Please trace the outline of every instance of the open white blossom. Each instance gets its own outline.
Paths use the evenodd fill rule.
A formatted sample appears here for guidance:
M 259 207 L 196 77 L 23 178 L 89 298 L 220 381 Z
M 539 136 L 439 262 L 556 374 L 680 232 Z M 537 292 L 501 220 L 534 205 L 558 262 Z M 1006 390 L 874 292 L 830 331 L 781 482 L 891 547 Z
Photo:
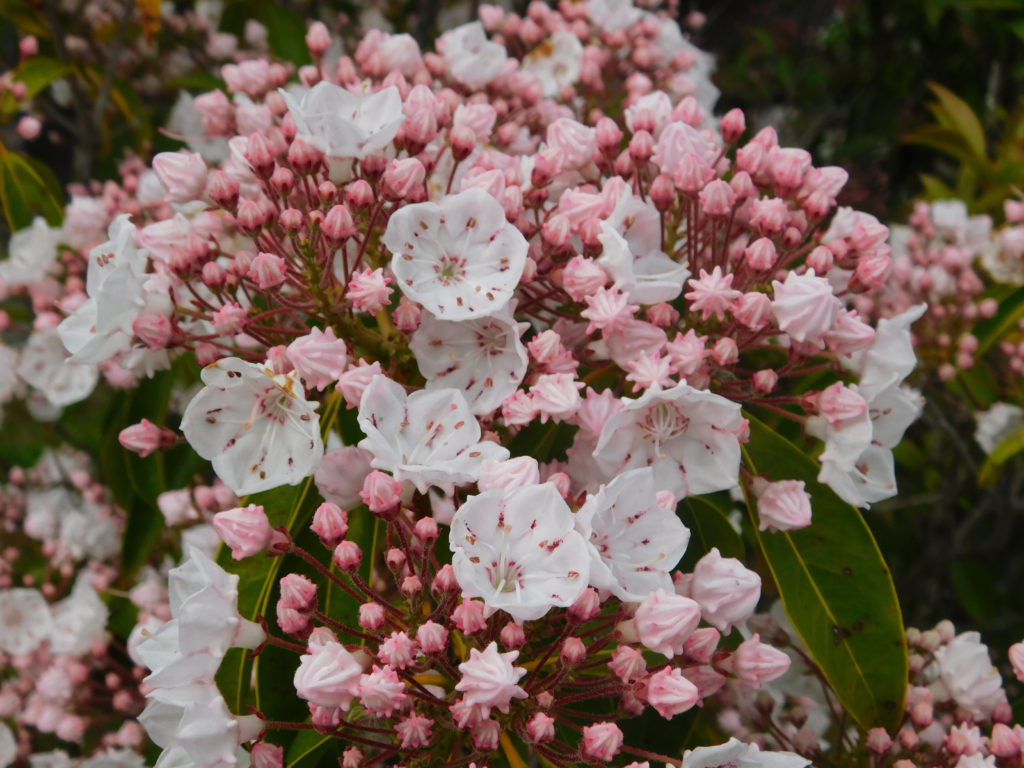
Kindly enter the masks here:
M 363 158 L 380 152 L 391 143 L 405 119 L 402 107 L 402 99 L 398 89 L 392 85 L 373 93 L 355 93 L 327 81 L 321 81 L 297 97 L 285 90 L 280 90 L 294 119 L 298 137 L 331 158 Z
M 625 407 L 609 418 L 603 428 L 593 456 L 607 477 L 613 477 L 628 469 L 650 466 L 654 470 L 655 490 L 669 490 L 679 498 L 733 488 L 738 479 L 740 451 L 738 435 L 744 424 L 739 405 L 721 396 L 681 383 L 667 390 L 650 389 L 637 399 L 624 399 Z
M 382 241 L 393 254 L 391 268 L 403 293 L 421 304 L 439 319 L 462 320 L 494 314 L 509 302 L 525 267 L 528 244 L 520 231 L 508 223 L 502 205 L 483 189 L 472 188 L 446 197 L 439 203 L 427 202 L 404 206 L 391 216 Z
M 659 250 L 634 253 L 626 239 L 616 230 L 611 221 L 602 221 L 601 232 L 598 238 L 604 248 L 597 262 L 609 274 L 615 285 L 627 295 L 630 301 L 647 305 L 671 301 L 679 296 L 690 273 L 688 269 Z
M 31 285 L 43 279 L 56 262 L 57 253 L 58 233 L 50 228 L 44 218 L 36 216 L 30 226 L 13 234 L 8 244 L 7 259 L 0 262 L 0 281 L 11 287 Z
M 0 651 L 16 655 L 30 653 L 51 637 L 53 629 L 50 608 L 42 593 L 35 589 L 27 588 L 15 588 L 0 591 Z
M 629 28 L 638 21 L 643 14 L 641 10 L 636 8 L 631 0 L 588 0 L 587 7 L 588 15 L 593 23 L 603 30 L 609 32 L 614 32 Z
M 450 545 L 453 553 L 452 564 L 464 598 L 482 598 L 488 614 L 502 609 L 520 622 L 539 618 L 555 607 L 572 605 L 588 585 L 590 560 L 587 544 L 574 527 L 574 516 L 554 485 L 546 483 L 505 491 L 496 489 L 471 497 L 456 512 L 451 524 Z
M 481 89 L 501 74 L 507 61 L 507 54 L 504 46 L 488 40 L 483 25 L 477 20 L 455 28 L 443 34 L 437 42 L 437 48 L 444 58 L 448 71 L 455 80 L 473 90 Z
M 461 390 L 476 414 L 490 413 L 516 390 L 523 379 L 528 365 L 528 354 L 519 337 L 529 326 L 525 323 L 517 323 L 513 317 L 511 305 L 506 305 L 503 309 L 491 316 L 458 322 L 439 320 L 428 314 L 424 315 L 420 325 L 411 340 L 410 347 L 416 358 L 420 371 L 427 380 L 427 390 L 449 387 Z
M 9 727 L 5 723 L 0 723 L 0 768 L 6 768 L 14 762 L 18 755 L 18 746 L 13 734 Z
M 133 322 L 145 306 L 146 299 L 143 287 L 146 280 L 147 252 L 135 246 L 136 228 L 131 222 L 129 214 L 122 214 L 113 221 L 108 232 L 109 240 L 97 246 L 90 252 L 87 275 L 86 290 L 89 298 L 57 327 L 61 338 L 71 355 L 69 362 L 99 364 L 131 346 Z
M 990 409 L 975 412 L 976 428 L 974 434 L 975 439 L 982 448 L 986 454 L 991 454 L 997 446 L 1024 426 L 1024 410 L 1018 406 L 1003 402 L 996 402 Z
M 365 390 L 360 404 L 358 422 L 366 437 L 358 446 L 373 455 L 371 466 L 392 473 L 397 480 L 410 482 L 423 494 L 431 485 L 446 489 L 455 484 L 476 482 L 484 461 L 503 461 L 509 457 L 509 450 L 493 442 L 480 440 L 481 428 L 462 393 L 456 389 L 421 390 L 408 396 L 402 386 L 382 375 L 377 375 Z
M 999 670 L 993 665 L 987 646 L 982 643 L 980 633 L 973 631 L 959 634 L 948 644 L 941 647 L 935 653 L 939 671 L 939 680 L 959 707 L 969 712 L 977 722 L 988 720 L 997 706 L 1007 702 Z
M 92 392 L 98 382 L 99 374 L 98 368 L 93 365 L 66 365 L 69 355 L 55 327 L 50 329 L 33 331 L 22 351 L 18 366 L 18 375 L 46 398 L 51 405 L 62 407 L 83 400 Z
M 583 60 L 583 47 L 578 37 L 572 32 L 564 30 L 555 33 L 526 55 L 521 62 L 523 70 L 533 73 L 538 79 L 542 87 L 544 96 L 553 97 L 557 95 L 566 87 L 575 84 L 580 76 Z
M 86 653 L 94 643 L 104 637 L 109 616 L 109 609 L 89 582 L 88 573 L 83 571 L 77 579 L 71 593 L 53 606 L 52 612 L 53 626 L 51 642 L 51 649 L 56 654 L 68 654 L 81 655 Z
M 608 590 L 624 601 L 639 602 L 656 589 L 673 591 L 670 573 L 684 554 L 688 544 L 690 533 L 673 511 L 657 504 L 653 472 L 649 467 L 624 472 L 587 499 L 576 515 L 576 527 L 588 542 L 591 558 L 590 583 L 599 589 Z
M 700 747 L 684 752 L 682 768 L 806 768 L 811 765 L 811 761 L 795 753 L 789 752 L 761 751 L 756 744 L 748 744 L 731 737 L 728 742 L 720 745 Z
M 211 460 L 216 473 L 234 493 L 240 496 L 287 484 L 296 484 L 314 472 L 324 453 L 316 402 L 307 401 L 297 374 L 275 375 L 270 368 L 233 358 L 225 358 L 203 369 L 201 376 L 205 386 L 189 403 L 182 418 L 181 429 L 188 441 L 200 456 Z

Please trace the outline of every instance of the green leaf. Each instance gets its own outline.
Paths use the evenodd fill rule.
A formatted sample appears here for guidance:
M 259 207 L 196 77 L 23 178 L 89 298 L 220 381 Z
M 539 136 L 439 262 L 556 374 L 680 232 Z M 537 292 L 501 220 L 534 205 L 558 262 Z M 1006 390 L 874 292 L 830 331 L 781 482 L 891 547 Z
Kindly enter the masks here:
M 1011 294 L 1000 299 L 998 311 L 994 317 L 979 321 L 972 330 L 973 335 L 978 339 L 978 349 L 975 356 L 981 358 L 995 344 L 1004 338 L 1007 333 L 1016 329 L 1018 323 L 1024 316 L 1024 288 L 1019 288 Z
M 1015 432 L 998 445 L 988 457 L 979 472 L 979 482 L 983 485 L 992 485 L 997 480 L 1003 466 L 1009 461 L 1024 451 L 1024 427 Z
M 25 59 L 13 74 L 16 79 L 27 87 L 27 99 L 31 99 L 56 80 L 70 74 L 71 68 L 55 59 L 41 56 Z M 8 114 L 12 114 L 19 109 L 24 100 L 17 100 L 8 90 L 0 100 L 0 111 Z
M 321 758 L 328 750 L 336 740 L 335 736 L 322 734 L 315 731 L 302 731 L 293 739 L 286 752 L 285 761 L 286 768 L 312 768 L 318 764 Z
M 926 125 L 911 131 L 903 135 L 903 140 L 908 143 L 925 145 L 946 153 L 960 160 L 966 164 L 976 163 L 977 161 L 972 149 L 963 135 L 949 127 L 941 125 Z
M 927 199 L 932 200 L 944 200 L 949 199 L 955 196 L 953 190 L 943 181 L 934 175 L 925 173 L 920 173 L 919 178 L 924 189 L 924 194 Z
M 813 501 L 814 523 L 805 529 L 788 532 L 757 532 L 757 537 L 793 625 L 845 709 L 864 730 L 880 725 L 892 733 L 901 721 L 908 674 L 908 653 L 901 612 L 891 575 L 874 538 L 859 511 L 816 480 L 818 465 L 797 447 L 755 418 L 750 417 L 751 437 L 744 449 L 744 460 L 751 474 L 764 474 L 771 480 L 794 479 L 804 481 Z M 756 506 L 747 490 L 749 513 L 756 529 L 758 521 Z
M 932 82 L 927 84 L 938 99 L 939 105 L 949 119 L 950 123 L 962 137 L 977 159 L 987 160 L 985 134 L 981 123 L 977 116 L 968 104 L 949 89 L 937 83 Z
M 11 231 L 17 231 L 29 226 L 36 215 L 43 215 L 51 225 L 58 225 L 64 215 L 63 198 L 60 186 L 53 174 L 45 165 L 31 158 L 8 150 L 0 144 L 0 204 Z
M 745 548 L 742 538 L 727 517 L 727 512 L 713 502 L 711 496 L 693 496 L 685 499 L 678 508 L 682 521 L 691 530 L 691 538 L 685 554 L 680 564 L 682 570 L 689 571 L 699 559 L 713 548 L 717 547 L 723 557 L 745 559 Z
M 302 17 L 278 2 L 267 2 L 260 6 L 259 18 L 268 30 L 268 43 L 271 50 L 278 57 L 299 66 L 310 63 L 311 59 L 308 48 L 305 42 L 306 24 Z

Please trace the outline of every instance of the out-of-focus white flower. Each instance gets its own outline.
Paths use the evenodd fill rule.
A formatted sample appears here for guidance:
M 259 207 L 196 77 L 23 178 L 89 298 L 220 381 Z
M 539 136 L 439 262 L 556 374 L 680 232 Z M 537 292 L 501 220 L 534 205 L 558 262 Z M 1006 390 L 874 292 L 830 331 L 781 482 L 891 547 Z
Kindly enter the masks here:
M 1024 424 L 1024 410 L 1017 406 L 1003 402 L 997 402 L 988 410 L 975 412 L 976 426 L 974 437 L 986 454 L 991 454 L 998 445 L 1020 429 Z
M 33 331 L 22 351 L 17 370 L 20 377 L 45 397 L 50 404 L 61 407 L 83 400 L 92 392 L 98 382 L 99 374 L 98 368 L 93 365 L 67 365 L 69 355 L 56 328 Z
M 77 579 L 70 595 L 54 605 L 52 611 L 53 625 L 51 641 L 51 648 L 55 654 L 66 654 L 81 655 L 87 652 L 93 644 L 105 636 L 109 610 L 89 581 L 87 572 L 82 572 Z
M 579 78 L 583 61 L 583 46 L 575 34 L 568 31 L 559 31 L 543 42 L 524 57 L 522 63 L 523 70 L 533 73 L 538 79 L 546 97 L 555 97 L 563 88 L 575 84 Z
M 392 86 L 373 93 L 358 94 L 323 80 L 297 97 L 285 90 L 280 91 L 288 106 L 296 125 L 297 137 L 332 158 L 362 158 L 382 151 L 394 138 L 405 119 L 401 96 L 397 88 Z
M 27 588 L 15 588 L 0 591 L 0 650 L 16 655 L 30 653 L 51 637 L 53 629 L 50 608 L 42 594 L 38 590 Z
M 939 678 L 958 706 L 969 712 L 976 721 L 987 721 L 996 707 L 1006 701 L 1006 697 L 999 672 L 992 663 L 987 646 L 982 643 L 979 632 L 966 632 L 958 635 L 949 643 L 939 648 L 935 653 L 939 668 Z
M 762 751 L 756 744 L 747 744 L 735 738 L 731 738 L 728 742 L 720 745 L 696 748 L 684 752 L 682 768 L 723 768 L 730 765 L 736 768 L 806 768 L 811 765 L 811 761 L 795 753 Z
M 507 60 L 507 54 L 504 46 L 488 40 L 482 24 L 478 20 L 455 28 L 442 35 L 437 42 L 437 48 L 443 57 L 450 73 L 455 80 L 474 90 L 481 89 L 501 74 Z
M 31 225 L 13 234 L 8 244 L 8 258 L 0 263 L 0 281 L 11 287 L 26 286 L 41 281 L 56 262 L 58 235 L 42 217 L 35 217 Z

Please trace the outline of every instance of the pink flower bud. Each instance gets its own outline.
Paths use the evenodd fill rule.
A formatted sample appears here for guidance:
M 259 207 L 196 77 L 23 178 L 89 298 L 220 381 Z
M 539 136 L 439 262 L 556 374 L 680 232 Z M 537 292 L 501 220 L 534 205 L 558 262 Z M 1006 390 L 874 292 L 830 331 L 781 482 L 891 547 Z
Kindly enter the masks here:
M 695 566 L 689 591 L 692 598 L 699 604 L 703 618 L 724 633 L 730 631 L 733 626 L 747 620 L 754 610 L 760 597 L 761 587 L 760 577 L 733 558 L 723 558 L 716 547 L 703 556 Z
M 384 173 L 383 178 L 384 187 L 390 197 L 397 200 L 411 198 L 414 192 L 422 187 L 426 174 L 426 170 L 421 162 L 415 158 L 405 158 L 391 161 Z
M 199 153 L 183 152 L 166 152 L 157 154 L 152 161 L 153 169 L 167 193 L 167 199 L 172 202 L 183 203 L 201 199 L 207 183 L 207 165 Z
M 683 652 L 685 641 L 696 628 L 701 618 L 701 608 L 694 600 L 659 589 L 647 596 L 637 609 L 633 619 L 637 634 L 643 646 L 670 658 Z
M 818 410 L 833 426 L 840 427 L 851 420 L 856 419 L 868 411 L 868 405 L 863 396 L 841 382 L 836 382 L 821 392 L 817 398 L 817 404 Z
M 349 747 L 344 750 L 341 762 L 342 768 L 360 768 L 363 764 L 364 756 L 361 750 L 356 747 Z
M 716 343 L 711 352 L 712 359 L 720 366 L 730 365 L 738 361 L 739 357 L 738 345 L 735 340 L 730 337 L 722 337 Z
M 732 211 L 737 197 L 735 192 L 727 181 L 716 179 L 706 185 L 700 192 L 699 199 L 703 213 L 709 217 L 726 216 Z
M 321 228 L 325 235 L 335 241 L 339 242 L 354 235 L 357 231 L 354 221 L 346 205 L 335 205 L 328 212 L 322 223 Z
M 211 200 L 226 210 L 234 211 L 239 202 L 240 183 L 233 179 L 224 172 L 218 170 L 213 173 L 210 180 L 208 191 Z
M 431 621 L 426 621 L 417 628 L 416 640 L 424 654 L 430 654 L 442 653 L 446 650 L 448 643 L 448 630 L 438 623 Z
M 247 505 L 249 506 L 220 512 L 213 516 L 212 525 L 221 539 L 232 551 L 232 557 L 237 560 L 254 555 L 269 548 L 274 537 L 274 532 L 261 505 Z
M 316 607 L 317 588 L 315 583 L 302 575 L 291 573 L 281 578 L 280 585 L 281 603 L 291 608 L 302 611 L 310 611 Z
M 360 627 L 368 630 L 375 631 L 379 629 L 384 625 L 386 616 L 385 610 L 380 604 L 373 602 L 369 602 L 360 605 L 358 611 L 358 616 L 357 620 Z
M 251 262 L 247 274 L 250 279 L 257 283 L 260 289 L 274 288 L 284 282 L 287 266 L 283 258 L 275 254 L 260 252 Z
M 695 661 L 705 664 L 710 663 L 718 647 L 721 635 L 715 628 L 703 627 L 696 630 L 687 639 L 684 646 L 684 651 L 687 656 Z
M 38 42 L 36 37 L 32 35 L 28 35 L 19 40 L 19 53 L 22 58 L 30 58 L 38 54 Z
M 675 203 L 677 195 L 674 183 L 671 177 L 665 174 L 658 174 L 650 186 L 649 191 L 649 195 L 656 208 L 660 212 L 665 212 Z
M 393 281 L 391 277 L 384 274 L 383 268 L 371 269 L 367 269 L 354 273 L 346 289 L 345 297 L 352 303 L 355 309 L 374 314 L 390 304 L 390 295 L 393 290 L 387 286 Z
M 404 669 L 412 663 L 418 650 L 415 642 L 404 632 L 393 632 L 381 643 L 377 655 L 382 662 L 396 669 Z
M 799 529 L 810 525 L 812 516 L 811 501 L 810 495 L 804 490 L 804 481 L 787 480 L 769 483 L 759 479 L 754 481 L 754 491 L 758 495 L 757 506 L 760 523 L 760 530 L 785 531 Z
M 634 133 L 629 143 L 628 148 L 629 158 L 638 164 L 647 162 L 652 157 L 655 147 L 655 143 L 653 138 L 649 132 L 641 130 Z
M 486 720 L 473 726 L 471 733 L 474 747 L 481 752 L 489 752 L 497 749 L 500 737 L 502 731 L 501 726 L 497 721 L 491 720 Z
M 310 654 L 302 656 L 300 665 L 294 674 L 293 684 L 298 695 L 313 704 L 323 707 L 334 707 L 347 710 L 359 689 L 362 667 L 358 660 L 341 644 L 332 639 L 315 646 L 311 643 L 309 648 Z
M 681 670 L 666 667 L 661 669 L 653 674 L 647 684 L 647 699 L 650 705 L 654 707 L 663 718 L 670 719 L 676 715 L 691 709 L 699 700 L 698 688 L 682 674 Z
M 763 329 L 768 323 L 772 316 L 770 299 L 764 293 L 753 291 L 742 295 L 734 304 L 733 311 L 734 318 L 746 328 L 757 331 Z
M 311 24 L 305 37 L 305 41 L 310 53 L 314 59 L 319 59 L 323 57 L 332 44 L 331 36 L 326 26 L 321 21 L 316 21 Z
M 560 658 L 565 665 L 575 665 L 581 663 L 586 657 L 587 650 L 585 645 L 579 638 L 573 637 L 568 637 L 563 642 L 560 651 Z
M 540 483 L 540 472 L 538 463 L 533 457 L 523 456 L 500 462 L 485 460 L 481 466 L 478 487 L 481 492 L 498 488 L 508 490 L 529 485 L 534 485 Z
M 393 510 L 401 501 L 402 484 L 386 473 L 374 470 L 367 475 L 359 495 L 372 512 L 380 514 Z
M 583 751 L 586 756 L 598 761 L 609 762 L 620 751 L 624 739 L 622 731 L 612 722 L 602 722 L 583 727 Z
M 1022 740 L 1019 732 L 1003 723 L 996 723 L 992 729 L 989 744 L 989 749 L 996 757 L 1006 760 L 1012 759 L 1020 755 L 1022 748 Z
M 607 117 L 603 117 L 596 123 L 595 137 L 599 148 L 605 155 L 610 157 L 618 154 L 621 148 L 621 142 L 623 138 L 623 133 L 619 128 L 615 121 Z
M 18 121 L 16 130 L 21 137 L 27 141 L 34 141 L 41 134 L 43 126 L 40 120 L 31 115 L 27 115 L 20 118 Z
M 528 737 L 535 743 L 542 743 L 553 740 L 555 736 L 555 722 L 554 718 L 543 712 L 536 712 L 528 721 L 526 727 Z
M 744 252 L 746 263 L 753 269 L 759 271 L 766 271 L 772 268 L 775 264 L 777 259 L 777 255 L 774 243 L 770 240 L 766 238 L 760 238 L 750 245 Z
M 568 261 L 563 271 L 563 287 L 574 301 L 581 301 L 587 296 L 594 294 L 608 282 L 608 274 L 594 261 L 579 255 Z
M 319 537 L 325 547 L 334 548 L 343 540 L 348 530 L 347 513 L 336 505 L 330 502 L 325 502 L 318 506 L 314 514 L 311 528 Z
M 434 595 L 439 594 L 456 591 L 460 589 L 454 570 L 450 564 L 445 564 L 438 571 L 431 586 L 431 590 Z
M 760 642 L 759 635 L 755 634 L 751 638 L 743 642 L 721 666 L 731 671 L 742 681 L 755 688 L 759 688 L 765 683 L 780 677 L 789 669 L 791 662 L 789 656 L 774 647 Z
M 143 458 L 158 450 L 164 450 L 177 444 L 178 440 L 177 435 L 168 428 L 155 425 L 147 419 L 143 419 L 139 423 L 125 428 L 119 434 L 119 442 L 123 447 L 136 453 Z
M 453 610 L 452 619 L 456 626 L 463 634 L 472 635 L 486 628 L 487 622 L 484 614 L 485 606 L 481 601 L 469 600 L 464 600 Z
M 335 383 L 345 368 L 347 361 L 347 348 L 344 341 L 337 339 L 332 328 L 328 327 L 325 331 L 314 327 L 310 333 L 293 341 L 287 348 L 287 356 L 307 387 L 314 388 L 321 392 L 327 386 Z
M 267 742 L 259 742 L 253 746 L 251 754 L 252 764 L 252 768 L 283 768 L 284 764 L 284 747 Z
M 878 254 L 865 257 L 859 260 L 855 269 L 855 277 L 861 284 L 870 288 L 884 288 L 893 273 L 893 262 L 891 256 L 884 254 Z
M 499 638 L 505 647 L 512 650 L 520 648 L 525 644 L 526 639 L 524 627 L 517 622 L 511 621 L 504 626 L 499 634 Z
M 877 727 L 869 730 L 867 735 L 866 744 L 875 753 L 881 755 L 889 751 L 893 743 L 891 738 L 884 728 Z
M 740 139 L 746 130 L 745 116 L 742 110 L 738 108 L 734 108 L 728 112 L 722 119 L 721 126 L 722 136 L 724 141 L 729 144 L 734 143 Z
M 362 552 L 360 547 L 355 542 L 348 540 L 343 540 L 335 548 L 333 554 L 333 561 L 342 571 L 352 571 L 359 567 L 362 560 Z
M 1024 682 L 1024 641 L 1010 646 L 1008 654 L 1014 674 L 1019 681 Z
M 618 646 L 612 655 L 608 665 L 612 672 L 624 683 L 631 683 L 638 680 L 646 674 L 647 664 L 641 652 L 631 646 L 623 644 Z

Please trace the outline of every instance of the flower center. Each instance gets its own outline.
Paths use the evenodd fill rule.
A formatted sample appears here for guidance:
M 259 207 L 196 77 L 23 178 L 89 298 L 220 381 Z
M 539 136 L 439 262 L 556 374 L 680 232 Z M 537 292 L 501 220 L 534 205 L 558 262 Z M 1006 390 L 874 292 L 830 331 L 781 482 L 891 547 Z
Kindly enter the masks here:
M 641 429 L 643 439 L 652 441 L 655 445 L 655 450 L 660 453 L 660 448 L 662 444 L 672 440 L 687 431 L 690 421 L 674 403 L 660 403 L 647 409 L 640 420 L 635 423 Z
M 453 283 L 463 280 L 466 272 L 465 268 L 466 260 L 460 257 L 447 254 L 438 259 L 438 261 L 434 268 L 438 281 L 444 286 L 448 286 Z

